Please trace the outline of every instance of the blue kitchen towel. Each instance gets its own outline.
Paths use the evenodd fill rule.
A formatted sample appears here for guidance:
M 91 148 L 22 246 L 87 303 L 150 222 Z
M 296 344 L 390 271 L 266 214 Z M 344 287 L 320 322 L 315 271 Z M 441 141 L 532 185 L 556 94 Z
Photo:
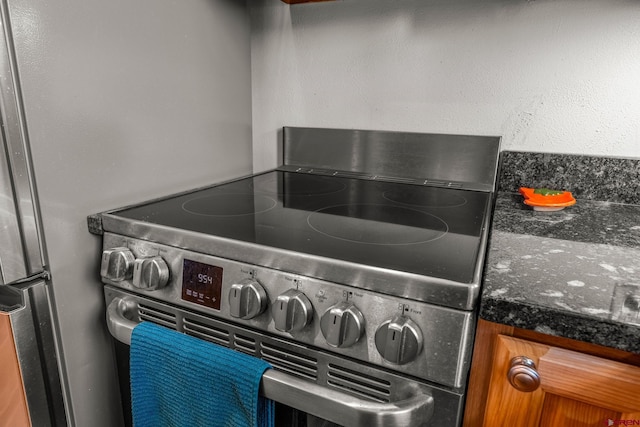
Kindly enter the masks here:
M 274 402 L 259 395 L 259 387 L 262 375 L 270 366 L 267 362 L 148 322 L 143 322 L 135 327 L 132 334 L 130 358 L 130 371 L 132 402 L 133 427 L 270 427 L 274 425 Z

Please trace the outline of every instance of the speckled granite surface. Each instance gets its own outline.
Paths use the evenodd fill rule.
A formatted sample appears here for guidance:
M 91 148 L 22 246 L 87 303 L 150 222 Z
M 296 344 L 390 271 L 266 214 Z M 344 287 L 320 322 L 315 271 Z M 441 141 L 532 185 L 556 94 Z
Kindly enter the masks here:
M 633 352 L 640 353 L 640 285 L 640 204 L 629 204 L 635 198 L 625 195 L 626 188 L 636 187 L 635 197 L 640 197 L 637 188 L 640 178 L 636 177 L 634 182 L 621 183 L 622 192 L 615 192 L 613 184 L 608 184 L 609 193 L 598 196 L 600 189 L 592 191 L 591 197 L 600 197 L 615 201 L 626 200 L 625 204 L 579 198 L 576 194 L 577 204 L 558 212 L 537 212 L 522 203 L 522 196 L 512 193 L 498 193 L 481 300 L 480 316 L 486 320 Z M 559 187 L 542 178 L 531 186 Z M 632 168 L 638 168 L 639 163 L 630 162 Z M 554 158 L 551 163 L 563 163 Z
M 543 187 L 571 191 L 576 199 L 584 199 L 633 204 L 640 204 L 640 159 L 595 157 L 591 156 L 503 151 L 501 157 L 502 166 L 499 184 L 499 192 L 517 192 L 520 186 Z

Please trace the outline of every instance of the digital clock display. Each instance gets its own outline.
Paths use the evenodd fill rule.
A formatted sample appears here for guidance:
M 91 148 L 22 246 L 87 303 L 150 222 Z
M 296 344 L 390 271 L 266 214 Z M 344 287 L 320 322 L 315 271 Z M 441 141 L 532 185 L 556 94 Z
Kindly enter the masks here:
M 182 288 L 182 299 L 188 301 L 219 310 L 221 297 L 223 268 L 185 259 L 183 261 Z

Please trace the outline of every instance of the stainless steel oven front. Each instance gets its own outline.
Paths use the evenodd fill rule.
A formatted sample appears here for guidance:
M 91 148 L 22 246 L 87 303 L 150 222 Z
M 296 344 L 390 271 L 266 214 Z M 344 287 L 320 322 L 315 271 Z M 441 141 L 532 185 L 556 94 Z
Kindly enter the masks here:
M 463 361 L 467 359 L 473 329 L 471 313 L 405 300 L 298 275 L 107 233 L 104 237 L 106 252 L 115 260 L 113 249 L 131 251 L 134 259 L 149 259 L 149 254 L 160 254 L 172 272 L 168 285 L 159 290 L 141 291 L 133 285 L 133 278 L 117 281 L 107 277 L 119 268 L 106 262 L 103 276 L 108 328 L 120 344 L 123 393 L 127 400 L 128 357 L 126 347 L 130 342 L 132 329 L 141 321 L 149 321 L 268 361 L 275 368 L 263 377 L 262 394 L 279 403 L 276 414 L 282 426 L 342 425 L 347 426 L 425 426 L 458 425 L 461 416 L 466 369 Z M 207 299 L 197 294 L 191 302 L 182 296 L 198 292 L 186 275 L 199 274 L 213 276 L 215 270 L 220 287 Z M 247 284 L 262 287 L 266 301 L 251 300 L 251 288 Z M 196 264 L 196 271 L 184 272 Z

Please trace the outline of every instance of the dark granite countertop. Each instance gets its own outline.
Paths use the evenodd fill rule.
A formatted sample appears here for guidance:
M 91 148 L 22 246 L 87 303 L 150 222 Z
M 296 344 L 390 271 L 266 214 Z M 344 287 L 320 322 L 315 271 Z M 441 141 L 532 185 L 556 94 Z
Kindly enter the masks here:
M 640 302 L 640 205 L 614 203 L 581 199 L 573 206 L 557 212 L 538 212 L 523 204 L 520 194 L 501 192 L 497 198 L 481 300 L 480 317 L 489 321 L 611 347 L 640 354 L 640 316 L 638 309 Z

